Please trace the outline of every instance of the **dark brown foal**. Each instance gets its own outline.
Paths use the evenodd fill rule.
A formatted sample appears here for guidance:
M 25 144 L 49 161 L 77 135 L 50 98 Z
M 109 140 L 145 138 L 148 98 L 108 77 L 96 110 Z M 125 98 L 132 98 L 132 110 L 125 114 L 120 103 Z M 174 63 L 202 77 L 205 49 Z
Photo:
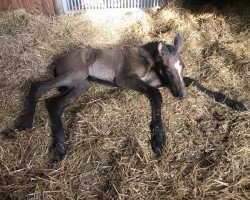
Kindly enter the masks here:
M 58 88 L 61 93 L 57 96 L 46 100 L 46 106 L 48 110 L 50 118 L 53 141 L 53 156 L 56 161 L 63 159 L 65 152 L 65 133 L 61 117 L 62 111 L 70 102 L 81 94 L 87 91 L 93 83 L 108 84 L 137 91 L 147 96 L 151 102 L 152 116 L 150 127 L 152 134 L 151 141 L 152 149 L 156 155 L 162 155 L 166 140 L 161 115 L 162 96 L 157 87 L 161 86 L 165 86 L 169 88 L 173 95 L 179 98 L 184 98 L 187 94 L 186 84 L 191 84 L 193 79 L 187 78 L 184 83 L 183 74 L 184 65 L 180 56 L 181 39 L 178 33 L 174 39 L 174 44 L 170 45 L 163 42 L 154 42 L 143 46 L 135 47 L 125 47 L 121 50 L 95 49 L 85 48 L 77 49 L 62 57 L 55 62 L 55 78 L 52 80 L 33 83 L 28 96 L 28 103 L 27 112 L 16 129 L 23 130 L 32 127 L 36 105 L 39 98 L 47 91 L 54 88 Z M 213 93 L 206 93 L 211 96 Z

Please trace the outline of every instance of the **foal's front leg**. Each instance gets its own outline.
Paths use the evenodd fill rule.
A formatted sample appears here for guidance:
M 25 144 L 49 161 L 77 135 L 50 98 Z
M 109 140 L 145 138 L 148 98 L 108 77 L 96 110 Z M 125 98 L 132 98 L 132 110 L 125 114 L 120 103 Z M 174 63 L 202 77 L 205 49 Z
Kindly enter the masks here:
M 245 111 L 247 110 L 246 106 L 242 103 L 236 100 L 229 98 L 223 94 L 219 92 L 215 92 L 206 88 L 199 83 L 195 80 L 189 77 L 184 77 L 184 81 L 186 86 L 187 87 L 191 85 L 200 91 L 204 93 L 210 97 L 214 98 L 215 100 L 216 101 L 226 105 L 230 107 L 235 110 L 241 111 Z
M 121 87 L 131 89 L 137 91 L 146 95 L 149 99 L 151 103 L 152 113 L 152 117 L 150 127 L 152 135 L 151 138 L 151 142 L 152 148 L 155 154 L 158 156 L 162 154 L 164 146 L 165 146 L 166 140 L 165 134 L 163 129 L 163 125 L 161 117 L 161 110 L 162 98 L 161 94 L 158 89 L 154 87 L 147 84 L 143 81 L 136 75 L 129 75 L 127 76 L 121 76 L 116 79 L 116 84 Z

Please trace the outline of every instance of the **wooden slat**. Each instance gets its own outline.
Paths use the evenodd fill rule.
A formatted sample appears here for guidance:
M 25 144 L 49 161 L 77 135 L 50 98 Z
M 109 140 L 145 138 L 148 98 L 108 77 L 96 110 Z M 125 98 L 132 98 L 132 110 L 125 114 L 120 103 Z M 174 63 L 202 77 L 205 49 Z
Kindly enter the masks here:
M 43 9 L 43 13 L 44 12 L 48 14 L 54 13 L 55 12 L 54 7 L 53 0 L 41 0 Z
M 28 10 L 33 10 L 34 9 L 33 5 L 33 1 L 31 0 L 18 0 L 23 3 L 23 8 L 27 9 Z
M 32 0 L 33 4 L 33 9 L 31 10 L 34 10 L 40 13 L 44 11 L 43 10 L 42 0 Z
M 14 9 L 32 9 L 32 3 L 31 1 L 33 0 L 12 0 L 12 1 L 12 5 L 11 8 Z M 11 1 L 11 0 L 8 0 L 10 1 Z
M 11 4 L 12 2 L 11 8 L 16 9 L 22 8 L 21 7 L 19 0 L 12 0 Z M 11 0 L 9 0 L 9 1 L 10 1 Z
M 23 6 L 22 2 L 21 2 L 18 0 L 12 0 L 12 8 L 14 9 L 18 9 L 23 8 Z
M 11 4 L 10 0 L 0 0 L 0 11 L 4 11 L 9 9 L 8 8 L 12 5 Z

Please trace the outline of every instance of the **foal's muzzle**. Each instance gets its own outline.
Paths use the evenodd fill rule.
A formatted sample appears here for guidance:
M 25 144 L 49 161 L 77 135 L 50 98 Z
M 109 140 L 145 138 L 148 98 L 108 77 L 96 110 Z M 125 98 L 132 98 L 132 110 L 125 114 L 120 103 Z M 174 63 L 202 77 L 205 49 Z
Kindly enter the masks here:
M 174 89 L 171 90 L 171 91 L 173 95 L 179 99 L 183 99 L 183 98 L 187 97 L 188 93 L 186 89 L 184 90 L 178 91 L 180 90 Z

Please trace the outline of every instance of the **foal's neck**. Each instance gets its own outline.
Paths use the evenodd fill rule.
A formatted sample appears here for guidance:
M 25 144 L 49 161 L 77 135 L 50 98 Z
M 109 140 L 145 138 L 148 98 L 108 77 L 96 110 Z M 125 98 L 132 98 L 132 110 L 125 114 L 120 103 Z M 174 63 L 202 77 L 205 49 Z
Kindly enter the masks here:
M 142 48 L 146 50 L 153 58 L 155 61 L 158 54 L 158 46 L 159 42 L 157 41 L 153 42 L 151 42 L 142 46 Z

